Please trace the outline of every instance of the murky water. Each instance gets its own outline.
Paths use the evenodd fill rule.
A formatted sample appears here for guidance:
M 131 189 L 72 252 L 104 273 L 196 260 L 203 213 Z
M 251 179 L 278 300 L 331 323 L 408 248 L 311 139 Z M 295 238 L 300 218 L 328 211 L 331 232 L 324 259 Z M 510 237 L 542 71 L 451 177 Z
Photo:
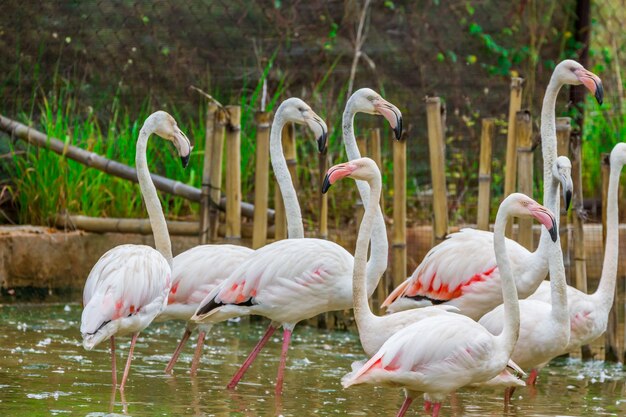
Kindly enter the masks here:
M 165 376 L 163 370 L 183 330 L 182 323 L 155 324 L 140 336 L 125 398 L 111 396 L 110 356 L 107 345 L 89 353 L 81 348 L 79 335 L 80 305 L 23 305 L 0 307 L 0 416 L 101 416 L 127 413 L 134 416 L 183 415 L 198 416 L 261 416 L 274 415 L 295 416 L 394 416 L 404 397 L 398 389 L 359 386 L 344 390 L 339 383 L 340 377 L 348 371 L 351 361 L 362 358 L 358 339 L 354 333 L 324 331 L 304 326 L 296 327 L 288 360 L 284 395 L 280 402 L 274 398 L 273 387 L 280 349 L 279 331 L 233 393 L 223 388 L 265 329 L 265 323 L 226 323 L 215 328 L 209 339 L 197 378 L 191 379 L 187 373 L 194 347 L 188 345 L 175 369 L 175 376 Z M 504 416 L 577 416 L 626 415 L 626 373 L 621 365 L 606 365 L 601 362 L 582 362 L 570 359 L 557 361 L 545 369 L 535 390 L 524 388 L 516 391 L 513 405 Z M 503 416 L 502 391 L 467 389 L 460 392 L 441 409 L 444 416 Z M 130 339 L 124 338 L 118 350 L 118 369 L 120 377 Z M 423 415 L 420 401 L 416 401 L 408 415 Z

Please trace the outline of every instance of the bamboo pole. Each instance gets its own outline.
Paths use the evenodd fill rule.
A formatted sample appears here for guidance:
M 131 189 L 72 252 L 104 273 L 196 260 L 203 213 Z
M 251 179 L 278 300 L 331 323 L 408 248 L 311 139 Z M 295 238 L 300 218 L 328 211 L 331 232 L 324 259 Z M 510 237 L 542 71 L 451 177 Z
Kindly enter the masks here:
M 319 237 L 323 239 L 328 239 L 328 195 L 320 192 L 319 195 Z M 328 169 L 328 156 L 325 148 L 324 152 L 318 154 L 320 180 L 319 184 L 323 184 L 322 183 Z
M 523 78 L 512 77 L 510 87 L 510 96 L 508 120 L 507 145 L 506 155 L 504 195 L 505 197 L 514 192 L 516 179 L 517 178 L 516 171 L 517 156 L 516 151 L 517 146 L 516 142 L 515 127 L 515 120 L 517 112 L 521 109 Z M 512 229 L 512 222 L 508 222 L 505 233 L 507 237 L 511 237 Z
M 210 151 L 211 165 L 209 178 L 210 198 L 211 202 L 214 202 L 221 198 L 222 176 L 223 164 L 224 142 L 226 123 L 226 112 L 223 110 L 216 112 L 215 116 L 212 146 Z M 214 205 L 211 205 L 209 211 L 209 220 L 208 227 L 209 238 L 213 243 L 217 238 L 217 233 L 219 225 L 219 219 L 220 213 Z
M 407 272 L 406 233 L 406 188 L 407 184 L 406 171 L 406 140 L 402 139 L 393 143 L 393 180 L 394 184 L 393 207 L 392 249 L 392 282 L 394 288 L 402 283 L 406 278 Z
M 478 204 L 477 211 L 477 228 L 481 230 L 489 230 L 490 207 L 491 197 L 491 188 L 492 152 L 495 133 L 495 118 L 483 118 L 482 123 L 480 145 L 479 174 Z
M 577 132 L 572 134 L 570 139 L 572 160 L 572 165 L 573 195 L 572 201 L 573 211 L 572 217 L 573 229 L 573 237 L 572 241 L 574 254 L 575 270 L 575 284 L 576 288 L 587 294 L 586 258 L 584 243 L 584 214 L 582 188 L 581 139 L 581 135 Z
M 226 239 L 237 243 L 241 237 L 241 165 L 241 141 L 240 137 L 241 129 L 241 109 L 239 106 L 231 105 L 225 107 L 228 114 L 228 122 L 225 141 L 226 143 L 226 155 L 227 159 L 226 168 Z
M 358 235 L 359 228 L 364 214 L 364 203 L 361 199 L 359 194 L 357 193 L 356 201 L 354 206 L 356 227 L 355 232 Z M 358 149 L 361 156 L 364 157 L 368 155 L 367 150 L 367 145 L 365 137 L 360 136 L 356 138 L 356 140 Z
M 215 123 L 215 119 L 218 108 L 217 104 L 213 102 L 209 102 L 207 108 L 205 123 L 205 143 L 203 159 L 202 181 L 201 192 L 201 204 L 200 223 L 199 244 L 207 244 L 209 240 L 209 214 L 211 205 L 210 194 L 211 189 L 210 185 L 211 151 L 214 137 Z
M 297 187 L 296 164 L 295 126 L 291 123 L 286 123 L 281 133 L 283 151 L 294 186 Z M 281 192 L 277 183 L 275 181 L 275 216 L 276 240 L 279 240 L 287 238 L 287 226 L 285 210 Z
M 367 154 L 370 155 L 371 159 L 375 161 L 381 173 L 383 172 L 382 159 L 382 153 L 381 140 L 380 129 L 376 128 L 371 130 L 369 145 L 369 150 Z M 384 202 L 384 196 L 381 192 L 381 198 L 380 202 L 381 210 L 384 214 L 385 203 Z
M 617 312 L 617 304 L 618 300 L 617 293 L 617 287 L 616 285 L 614 300 L 608 318 L 607 329 L 605 335 L 605 361 L 615 362 L 619 361 L 619 349 L 617 339 L 617 329 L 618 325 Z M 607 218 L 607 210 L 608 188 L 610 173 L 610 153 L 603 153 L 601 165 L 602 179 L 602 236 L 604 249 L 606 252 Z
M 433 211 L 434 217 L 433 240 L 433 246 L 443 241 L 448 233 L 448 221 L 447 194 L 445 172 L 445 161 L 444 159 L 445 147 L 444 137 L 442 128 L 441 109 L 440 97 L 431 97 L 426 99 L 427 121 L 430 158 L 431 171 L 433 194 Z M 394 170 L 396 169 L 394 162 Z
M 566 275 L 568 285 L 572 285 L 572 281 L 570 247 L 571 243 L 569 238 L 570 232 L 570 226 L 568 218 L 568 212 L 562 204 L 559 223 L 559 230 L 563 256 L 563 259 Z M 560 156 L 564 156 L 569 157 L 569 153 L 571 129 L 571 118 L 567 117 L 558 117 L 556 121 L 557 149 L 557 154 Z
M 533 164 L 532 141 L 532 125 L 530 113 L 527 111 L 520 111 L 516 113 L 515 126 L 515 133 L 517 146 L 518 160 L 517 164 L 518 184 L 518 191 L 527 195 L 532 198 L 533 196 Z M 518 219 L 518 242 L 530 251 L 534 251 L 533 233 L 532 229 L 533 223 L 532 219 Z
M 255 114 L 256 130 L 256 150 L 255 173 L 255 194 L 254 201 L 255 207 L 253 225 L 253 235 L 252 248 L 256 249 L 265 245 L 267 241 L 267 233 L 268 223 L 266 214 L 268 205 L 269 171 L 269 141 L 270 119 L 270 113 L 260 111 Z

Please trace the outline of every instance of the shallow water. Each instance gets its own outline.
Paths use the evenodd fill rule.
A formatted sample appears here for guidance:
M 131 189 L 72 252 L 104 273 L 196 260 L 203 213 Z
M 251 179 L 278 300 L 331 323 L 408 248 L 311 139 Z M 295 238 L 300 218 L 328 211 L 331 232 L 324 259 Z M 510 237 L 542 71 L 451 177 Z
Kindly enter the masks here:
M 340 377 L 349 370 L 351 361 L 362 358 L 357 335 L 349 332 L 328 331 L 302 326 L 296 328 L 289 353 L 283 398 L 278 402 L 273 396 L 273 386 L 280 350 L 280 336 L 278 331 L 233 393 L 223 388 L 264 331 L 266 323 L 231 322 L 216 326 L 208 339 L 197 378 L 190 379 L 188 369 L 193 352 L 192 343 L 186 347 L 175 369 L 175 376 L 165 376 L 163 370 L 183 331 L 182 323 L 155 324 L 140 334 L 128 384 L 123 400 L 118 393 L 111 402 L 110 354 L 105 343 L 89 353 L 80 344 L 79 325 L 81 308 L 77 305 L 22 305 L 0 307 L 0 416 L 101 416 L 127 413 L 134 416 L 184 415 L 197 416 L 259 416 L 274 415 L 295 416 L 395 416 L 404 396 L 398 389 L 360 386 L 344 390 L 339 383 Z M 626 415 L 626 373 L 621 365 L 606 365 L 598 361 L 585 363 L 571 359 L 556 361 L 543 370 L 536 390 L 525 388 L 516 390 L 513 405 L 503 414 L 501 390 L 462 390 L 442 407 L 442 416 L 577 416 Z M 129 338 L 123 338 L 118 346 L 118 374 L 120 379 L 129 344 Z M 407 415 L 424 415 L 421 401 L 416 401 Z

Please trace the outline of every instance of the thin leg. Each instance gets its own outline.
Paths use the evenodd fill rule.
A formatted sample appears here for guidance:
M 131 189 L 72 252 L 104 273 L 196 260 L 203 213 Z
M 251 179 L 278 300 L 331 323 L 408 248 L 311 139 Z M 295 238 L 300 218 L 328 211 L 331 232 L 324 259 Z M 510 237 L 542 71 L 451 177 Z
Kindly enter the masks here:
M 505 387 L 504 400 L 504 404 L 505 408 L 508 408 L 509 405 L 513 394 L 516 388 L 517 387 L 507 387 L 506 389 Z
M 205 336 L 206 333 L 204 331 L 200 331 L 198 337 L 197 344 L 192 362 L 190 374 L 193 378 L 196 376 L 199 363 L 203 348 Z
M 406 396 L 404 401 L 401 407 L 396 416 L 397 417 L 403 417 L 410 406 L 413 400 L 413 398 L 408 396 Z
M 165 374 L 171 374 L 173 369 L 174 365 L 178 359 L 182 349 L 191 335 L 191 330 L 186 329 L 184 334 L 172 356 L 165 369 Z
M 124 391 L 125 384 L 128 376 L 133 355 L 134 348 L 138 335 L 138 333 L 134 333 L 131 340 L 131 343 L 127 360 L 126 366 L 124 372 L 122 381 L 120 387 L 120 392 Z
M 111 336 L 110 341 L 111 350 L 112 366 L 112 385 L 115 392 L 115 390 L 117 385 L 116 366 L 115 347 L 115 343 L 114 336 Z
M 538 375 L 538 370 L 533 368 L 527 382 L 527 385 L 532 386 L 533 386 L 537 383 L 536 382 Z
M 425 412 L 429 412 L 431 411 L 432 403 L 430 401 L 426 400 L 424 402 L 424 410 Z
M 282 389 L 284 377 L 284 371 L 286 364 L 286 359 L 290 342 L 292 331 L 288 329 L 284 329 L 283 336 L 283 342 L 281 356 L 279 366 L 275 392 L 278 397 L 282 394 Z
M 228 389 L 234 389 L 237 385 L 247 370 L 255 360 L 258 354 L 267 342 L 277 328 L 272 322 L 270 324 L 264 335 L 257 344 L 240 368 L 237 372 L 233 377 L 227 386 Z
M 441 402 L 435 402 L 433 406 L 432 417 L 437 417 L 439 416 L 439 412 L 441 407 Z

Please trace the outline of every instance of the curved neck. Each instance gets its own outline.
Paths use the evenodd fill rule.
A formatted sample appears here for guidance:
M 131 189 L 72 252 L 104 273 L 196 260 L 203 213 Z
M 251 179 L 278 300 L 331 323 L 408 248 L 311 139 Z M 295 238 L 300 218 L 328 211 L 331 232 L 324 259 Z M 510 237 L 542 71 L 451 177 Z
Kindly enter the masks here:
M 361 326 L 366 322 L 374 318 L 375 316 L 370 309 L 368 300 L 369 296 L 368 288 L 366 288 L 366 268 L 368 273 L 370 269 L 366 261 L 367 257 L 369 242 L 372 235 L 374 223 L 377 217 L 382 215 L 380 208 L 379 202 L 381 190 L 381 181 L 380 174 L 373 179 L 368 181 L 371 192 L 369 196 L 362 221 L 359 230 L 354 258 L 353 275 L 353 292 L 354 314 L 357 325 Z
M 560 202 L 558 192 L 558 183 L 553 182 L 552 168 L 557 157 L 556 118 L 555 114 L 556 108 L 556 99 L 561 86 L 553 74 L 545 93 L 541 113 L 541 126 L 540 130 L 541 134 L 542 152 L 543 158 L 544 198 L 543 205 L 553 212 L 556 216 L 560 214 Z M 545 233 L 548 233 L 546 229 Z
M 508 215 L 502 207 L 498 210 L 494 226 L 494 247 L 497 263 L 501 278 L 504 310 L 504 324 L 502 332 L 497 338 L 500 342 L 502 349 L 510 355 L 512 352 L 519 336 L 519 324 L 520 326 L 518 295 L 514 280 L 509 257 L 507 252 L 504 233 L 508 219 Z
M 288 231 L 288 238 L 304 238 L 304 230 L 301 212 L 296 193 L 282 148 L 282 130 L 285 124 L 280 107 L 275 116 L 271 127 L 270 138 L 270 152 L 271 162 L 275 177 L 281 192 L 284 204 L 287 221 Z
M 388 255 L 388 241 L 385 222 L 379 206 L 375 216 L 371 240 L 372 247 L 370 259 L 367 264 L 367 277 L 366 282 L 368 294 L 371 294 L 375 289 L 381 277 L 387 269 Z M 344 144 L 346 151 L 349 160 L 357 159 L 361 157 L 356 141 L 354 133 L 354 120 L 355 112 L 352 99 L 349 99 L 342 117 L 342 128 Z M 357 186 L 361 199 L 364 203 L 368 202 L 370 198 L 370 186 L 367 182 L 360 180 L 356 180 Z M 380 199 L 380 189 L 378 198 Z
M 605 247 L 605 251 L 601 276 L 598 288 L 593 296 L 598 299 L 597 304 L 607 311 L 611 309 L 615 293 L 616 277 L 617 276 L 619 243 L 618 195 L 619 181 L 622 165 L 612 164 L 610 168 L 609 182 L 607 200 L 606 225 L 607 229 Z
M 136 147 L 136 164 L 138 180 L 141 192 L 145 203 L 153 233 L 156 250 L 162 254 L 172 267 L 173 258 L 170 239 L 165 219 L 159 199 L 148 168 L 146 155 L 148 138 L 152 132 L 144 125 L 140 132 Z

